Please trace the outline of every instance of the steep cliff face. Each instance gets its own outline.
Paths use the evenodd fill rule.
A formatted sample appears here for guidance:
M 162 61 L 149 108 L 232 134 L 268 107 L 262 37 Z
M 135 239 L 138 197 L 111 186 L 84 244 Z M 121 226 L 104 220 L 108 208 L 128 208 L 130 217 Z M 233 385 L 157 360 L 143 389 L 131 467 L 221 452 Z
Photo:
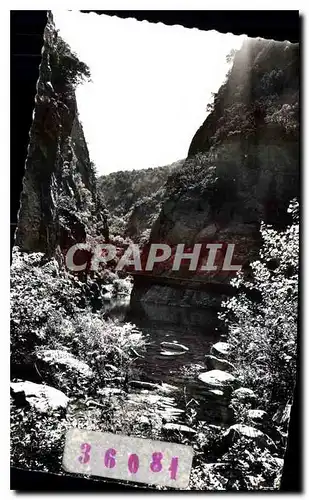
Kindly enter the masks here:
M 246 40 L 236 56 L 230 73 L 215 97 L 212 111 L 194 136 L 185 163 L 167 182 L 165 202 L 158 218 L 152 227 L 150 242 L 164 242 L 174 246 L 181 242 L 190 247 L 197 243 L 231 243 L 235 244 L 234 261 L 248 269 L 250 263 L 257 257 L 260 245 L 260 224 L 262 220 L 279 228 L 288 223 L 287 208 L 291 199 L 299 195 L 299 139 L 298 120 L 299 56 L 297 45 L 256 39 Z M 171 267 L 153 273 L 152 280 L 158 283 L 164 279 L 164 285 L 173 286 L 172 278 L 178 278 L 178 284 L 184 287 L 199 287 L 203 284 L 229 284 L 231 273 L 222 273 L 218 266 L 218 272 L 196 274 L 188 270 L 189 261 L 178 271 L 171 271 Z M 150 284 L 143 291 L 143 300 L 147 300 L 147 294 L 154 300 Z M 136 286 L 133 296 L 140 295 Z
M 215 96 L 211 112 L 193 137 L 188 153 L 189 157 L 199 152 L 205 152 L 223 143 L 227 144 L 241 142 L 244 152 L 253 144 L 277 144 L 282 145 L 285 140 L 294 143 L 298 140 L 299 59 L 299 45 L 286 42 L 278 42 L 260 39 L 248 39 L 243 44 L 242 48 L 236 53 L 232 67 L 226 81 Z
M 79 119 L 75 91 L 76 86 L 81 80 L 90 76 L 89 70 L 85 64 L 79 61 L 57 32 L 51 14 L 49 14 L 44 36 L 44 44 L 38 82 L 33 122 L 30 132 L 30 140 L 28 150 L 15 243 L 22 251 L 33 252 L 42 252 L 50 256 L 55 254 L 57 249 L 64 250 L 76 242 L 85 241 L 87 235 L 99 234 L 108 238 L 108 231 L 104 206 L 97 192 L 95 174 L 90 159 L 81 123 Z

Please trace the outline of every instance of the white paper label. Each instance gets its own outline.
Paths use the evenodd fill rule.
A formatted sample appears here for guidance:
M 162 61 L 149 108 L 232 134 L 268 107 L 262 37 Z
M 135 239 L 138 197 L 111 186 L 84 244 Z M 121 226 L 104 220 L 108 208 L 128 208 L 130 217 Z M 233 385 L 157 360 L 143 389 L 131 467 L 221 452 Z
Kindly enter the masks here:
M 81 474 L 159 485 L 182 489 L 188 487 L 193 455 L 193 447 L 173 443 L 93 431 L 82 430 L 74 428 L 67 431 L 63 459 L 63 467 L 66 471 Z

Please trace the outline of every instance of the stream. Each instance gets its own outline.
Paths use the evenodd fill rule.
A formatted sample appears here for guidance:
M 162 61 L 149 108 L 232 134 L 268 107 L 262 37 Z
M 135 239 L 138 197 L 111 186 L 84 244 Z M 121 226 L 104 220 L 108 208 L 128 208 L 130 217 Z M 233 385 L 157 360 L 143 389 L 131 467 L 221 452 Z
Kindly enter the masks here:
M 167 406 L 176 408 L 173 415 L 177 415 L 177 422 L 182 423 L 183 413 L 189 401 L 193 399 L 197 402 L 195 406 L 198 419 L 213 424 L 224 426 L 229 422 L 228 400 L 210 393 L 198 379 L 198 374 L 207 371 L 204 355 L 209 354 L 211 346 L 220 340 L 224 340 L 224 335 L 215 311 L 204 308 L 180 307 L 146 304 L 138 311 L 131 310 L 129 297 L 113 299 L 107 307 L 108 313 L 111 318 L 123 322 L 128 321 L 135 324 L 147 339 L 146 353 L 135 361 L 135 365 L 141 373 L 140 379 L 146 382 L 166 385 L 172 389 L 167 393 L 174 398 L 167 398 Z M 162 346 L 162 342 L 166 345 L 181 344 L 186 350 L 176 354 L 167 353 Z M 148 390 L 140 390 L 139 395 L 146 394 Z M 161 396 L 161 402 L 164 408 L 164 396 Z

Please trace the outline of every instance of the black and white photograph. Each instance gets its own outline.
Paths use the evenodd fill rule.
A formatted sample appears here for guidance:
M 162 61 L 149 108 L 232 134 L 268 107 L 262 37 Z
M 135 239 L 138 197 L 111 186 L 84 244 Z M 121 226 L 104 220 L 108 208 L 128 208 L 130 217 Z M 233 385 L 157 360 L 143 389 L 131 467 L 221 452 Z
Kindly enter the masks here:
M 299 108 L 300 66 L 299 43 L 237 33 L 186 27 L 176 23 L 153 22 L 130 15 L 54 9 L 47 12 L 19 203 L 12 245 L 10 303 L 11 370 L 10 374 L 11 464 L 14 468 L 87 479 L 152 491 L 275 491 L 281 488 L 298 367 L 299 329 L 299 263 L 300 155 Z M 11 183 L 15 174 L 11 164 Z

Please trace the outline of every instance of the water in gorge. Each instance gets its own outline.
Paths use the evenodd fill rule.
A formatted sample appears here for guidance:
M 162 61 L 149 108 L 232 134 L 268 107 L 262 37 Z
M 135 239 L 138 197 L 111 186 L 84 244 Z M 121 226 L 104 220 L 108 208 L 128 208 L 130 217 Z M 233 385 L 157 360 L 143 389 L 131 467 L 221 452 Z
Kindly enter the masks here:
M 228 409 L 228 400 L 208 391 L 204 385 L 198 378 L 198 374 L 207 371 L 205 360 L 205 355 L 210 353 L 211 346 L 221 340 L 225 340 L 224 330 L 217 317 L 217 312 L 211 309 L 203 308 L 165 306 L 154 304 L 145 304 L 137 310 L 131 306 L 129 298 L 119 298 L 111 301 L 107 308 L 109 318 L 123 322 L 128 321 L 135 324 L 140 331 L 144 334 L 147 340 L 146 352 L 140 357 L 136 358 L 134 365 L 140 373 L 140 380 L 145 383 L 134 389 L 137 402 L 142 396 L 153 395 L 153 391 L 148 391 L 152 384 L 162 385 L 167 388 L 168 398 L 163 395 L 155 400 L 150 397 L 149 401 L 160 402 L 163 410 L 165 409 L 164 400 L 171 409 L 166 413 L 177 417 L 177 422 L 182 424 L 187 404 L 194 399 L 197 412 L 197 418 L 211 424 L 226 425 L 230 422 L 230 413 Z M 135 396 L 130 394 L 131 398 Z

